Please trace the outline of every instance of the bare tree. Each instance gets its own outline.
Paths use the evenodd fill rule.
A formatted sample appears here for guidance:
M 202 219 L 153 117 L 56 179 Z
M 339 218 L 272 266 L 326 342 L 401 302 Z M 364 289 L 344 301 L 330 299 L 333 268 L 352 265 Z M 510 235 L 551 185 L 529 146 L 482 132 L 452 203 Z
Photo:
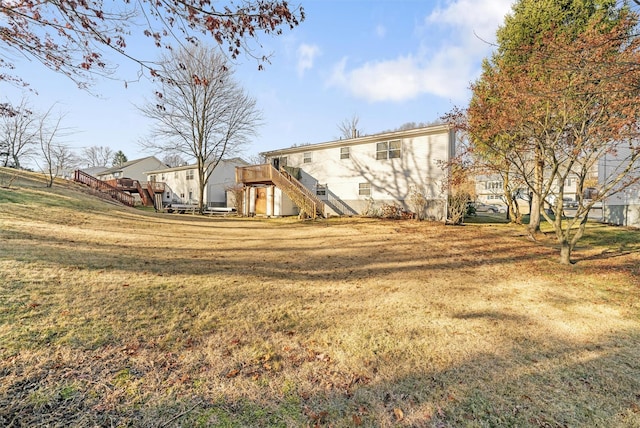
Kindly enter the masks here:
M 141 107 L 141 111 L 148 117 L 156 121 L 157 125 L 148 141 L 141 144 L 145 147 L 160 152 L 178 153 L 196 161 L 198 175 L 199 198 L 198 203 L 200 212 L 203 212 L 204 190 L 208 179 L 223 158 L 235 155 L 254 133 L 261 122 L 261 115 L 256 106 L 256 101 L 245 92 L 233 78 L 233 71 L 227 62 L 225 57 L 216 50 L 202 46 L 194 46 L 190 48 L 174 52 L 162 60 L 162 75 L 171 77 L 171 79 L 159 79 L 160 88 L 156 93 L 155 100 Z
M 11 114 L 0 115 L 1 120 L 0 125 L 0 165 L 7 167 L 21 168 L 21 160 L 28 158 L 35 153 L 37 131 L 37 118 L 31 109 L 26 98 L 23 98 L 18 106 L 11 106 Z
M 88 167 L 101 167 L 109 165 L 114 156 L 114 152 L 111 148 L 103 146 L 90 146 L 92 147 L 85 148 L 82 152 L 82 162 Z
M 52 109 L 49 109 L 40 119 L 37 134 L 37 138 L 42 152 L 44 164 L 42 168 L 48 178 L 47 187 L 51 187 L 55 178 L 59 176 L 64 170 L 72 168 L 77 165 L 77 157 L 64 142 L 58 141 L 66 135 L 65 130 L 60 126 L 65 114 L 59 114 L 56 118 L 51 117 Z
M 340 123 L 339 123 L 337 127 L 340 132 L 340 138 L 350 139 L 360 137 L 360 131 L 358 128 L 359 118 L 355 113 L 349 118 L 345 119 Z
M 174 153 L 170 153 L 170 154 L 165 155 L 162 160 L 162 162 L 170 167 L 177 167 L 182 165 L 186 163 L 182 156 L 178 154 Z

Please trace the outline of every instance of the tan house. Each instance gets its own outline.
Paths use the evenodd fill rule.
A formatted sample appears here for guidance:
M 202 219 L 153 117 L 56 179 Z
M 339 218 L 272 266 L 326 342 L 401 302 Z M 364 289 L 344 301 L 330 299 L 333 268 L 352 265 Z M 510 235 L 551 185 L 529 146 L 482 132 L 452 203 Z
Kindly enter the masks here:
M 243 209 L 245 215 L 285 216 L 298 214 L 301 210 L 311 216 L 346 215 L 367 214 L 385 205 L 395 204 L 411 211 L 409 200 L 412 193 L 418 192 L 426 198 L 426 217 L 439 220 L 446 219 L 447 195 L 442 186 L 445 175 L 444 165 L 454 154 L 455 138 L 454 131 L 444 124 L 420 128 L 386 133 L 276 150 L 263 153 L 267 164 L 237 168 L 236 180 L 244 186 L 244 198 Z
M 107 181 L 115 179 L 125 179 L 137 180 L 141 182 L 147 182 L 147 176 L 146 172 L 150 170 L 158 170 L 168 168 L 168 166 L 154 156 L 147 157 L 130 161 L 124 163 L 104 170 L 97 173 L 96 177 L 103 181 Z

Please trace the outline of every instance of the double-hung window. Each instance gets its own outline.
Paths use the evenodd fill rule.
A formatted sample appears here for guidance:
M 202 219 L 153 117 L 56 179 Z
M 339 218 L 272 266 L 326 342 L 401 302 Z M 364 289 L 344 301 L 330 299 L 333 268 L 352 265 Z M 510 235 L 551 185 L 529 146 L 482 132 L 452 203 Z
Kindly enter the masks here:
M 312 159 L 312 155 L 311 152 L 304 152 L 303 157 L 303 162 L 306 163 L 311 163 Z
M 340 159 L 349 159 L 350 157 L 350 147 L 344 147 L 340 148 Z
M 377 143 L 376 148 L 376 159 L 379 160 L 399 158 L 401 157 L 401 150 L 402 144 L 401 140 L 392 140 L 394 141 L 383 142 Z

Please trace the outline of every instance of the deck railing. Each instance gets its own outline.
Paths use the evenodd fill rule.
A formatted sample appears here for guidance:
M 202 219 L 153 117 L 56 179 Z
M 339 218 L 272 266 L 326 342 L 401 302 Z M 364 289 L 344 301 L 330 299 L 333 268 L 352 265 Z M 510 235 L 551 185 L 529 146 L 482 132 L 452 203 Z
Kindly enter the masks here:
M 74 181 L 88 186 L 93 189 L 97 190 L 126 205 L 134 207 L 135 201 L 134 197 L 105 182 L 94 177 L 80 170 L 76 170 L 74 173 Z
M 276 170 L 271 164 L 263 164 L 236 168 L 236 181 L 239 183 L 251 184 L 252 183 L 273 183 L 278 187 L 303 211 L 309 216 L 315 218 L 318 214 L 325 217 L 325 205 L 312 191 L 307 188 L 290 174 L 283 169 L 280 171 Z

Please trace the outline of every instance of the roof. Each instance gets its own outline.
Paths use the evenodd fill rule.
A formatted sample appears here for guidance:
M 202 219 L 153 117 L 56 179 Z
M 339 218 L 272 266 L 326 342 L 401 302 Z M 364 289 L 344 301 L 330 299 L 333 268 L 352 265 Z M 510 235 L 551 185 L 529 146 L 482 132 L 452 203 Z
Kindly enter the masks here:
M 124 163 L 120 165 L 114 166 L 105 170 L 100 172 L 99 175 L 104 175 L 111 174 L 115 172 L 121 171 L 129 167 L 146 160 L 150 159 L 154 159 L 158 162 L 162 162 L 154 156 L 148 156 L 148 157 L 137 159 L 130 161 Z
M 335 140 L 327 142 L 312 144 L 308 144 L 265 152 L 260 153 L 266 157 L 271 157 L 284 154 L 289 154 L 329 148 L 350 146 L 387 140 L 405 138 L 450 131 L 451 127 L 445 124 L 435 125 L 407 130 L 380 133 L 356 138 Z

